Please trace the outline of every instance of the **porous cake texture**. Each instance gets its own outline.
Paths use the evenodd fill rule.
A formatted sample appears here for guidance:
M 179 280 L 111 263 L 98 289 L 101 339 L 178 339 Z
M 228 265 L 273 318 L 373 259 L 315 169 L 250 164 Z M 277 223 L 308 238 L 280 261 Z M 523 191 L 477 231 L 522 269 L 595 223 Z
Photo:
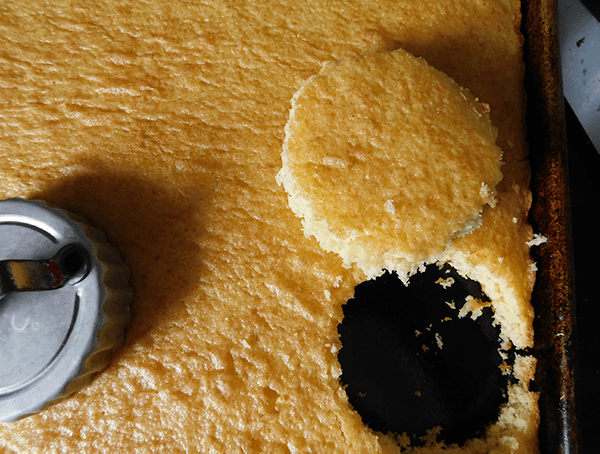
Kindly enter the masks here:
M 290 207 L 302 219 L 305 234 L 314 236 L 322 247 L 341 256 L 345 264 L 355 264 L 371 279 L 386 270 L 395 271 L 405 280 L 423 264 L 438 259 L 454 238 L 466 235 L 481 226 L 481 214 L 484 204 L 495 205 L 496 185 L 502 177 L 499 167 L 502 153 L 496 142 L 497 134 L 489 119 L 487 108 L 449 77 L 402 49 L 336 62 L 329 62 L 294 95 L 282 153 L 283 166 L 277 177 L 288 193 Z
M 8 0 L 0 4 L 0 198 L 18 197 L 43 200 L 83 216 L 105 232 L 131 269 L 131 284 L 135 291 L 125 343 L 92 384 L 60 403 L 12 423 L 0 424 L 0 452 L 23 452 L 380 452 L 400 449 L 397 442 L 368 428 L 350 405 L 340 382 L 338 325 L 343 317 L 342 306 L 368 275 L 304 235 L 302 224 L 289 207 L 287 193 L 276 181 L 292 97 L 327 62 L 360 60 L 368 55 L 404 49 L 450 77 L 490 108 L 490 120 L 498 130 L 497 144 L 503 152 L 502 180 L 496 185 L 496 206 L 483 205 L 480 228 L 453 241 L 440 258 L 479 282 L 491 301 L 505 341 L 521 349 L 533 346 L 532 311 L 528 301 L 535 274 L 527 244 L 533 237 L 527 219 L 530 197 L 525 133 L 522 46 L 518 0 L 411 0 L 211 1 L 113 0 L 84 1 Z M 508 389 L 516 404 L 501 408 L 499 421 L 477 440 L 451 450 L 462 452 L 536 452 L 537 428 L 536 395 L 528 390 L 535 363 L 526 355 L 514 364 L 519 381 Z M 388 199 L 374 192 L 372 199 L 385 205 Z M 443 449 L 438 445 L 419 449 L 432 452 Z M 487 179 L 491 196 L 494 178 Z M 399 209 L 393 200 L 387 210 Z

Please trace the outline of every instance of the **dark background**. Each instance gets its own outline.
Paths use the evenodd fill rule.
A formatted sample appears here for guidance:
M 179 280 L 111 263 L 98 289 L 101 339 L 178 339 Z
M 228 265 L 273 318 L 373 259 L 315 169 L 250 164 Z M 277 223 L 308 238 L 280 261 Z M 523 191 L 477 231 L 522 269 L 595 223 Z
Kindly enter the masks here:
M 600 156 L 591 143 L 570 107 L 566 102 L 565 111 L 568 151 L 569 181 L 571 202 L 576 313 L 577 357 L 575 390 L 578 421 L 580 436 L 580 452 L 585 453 L 600 452 L 600 221 Z

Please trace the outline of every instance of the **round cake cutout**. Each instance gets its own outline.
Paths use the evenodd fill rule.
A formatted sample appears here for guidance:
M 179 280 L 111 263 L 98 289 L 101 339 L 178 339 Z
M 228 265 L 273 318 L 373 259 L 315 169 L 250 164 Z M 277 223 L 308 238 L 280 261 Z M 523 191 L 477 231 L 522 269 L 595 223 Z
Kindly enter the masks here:
M 395 271 L 404 281 L 423 264 L 435 261 L 455 238 L 469 233 L 480 226 L 482 206 L 495 203 L 495 186 L 502 178 L 500 167 L 502 152 L 495 143 L 497 133 L 489 119 L 488 108 L 450 78 L 404 50 L 397 50 L 326 63 L 320 72 L 307 81 L 294 96 L 282 152 L 282 167 L 277 178 L 288 194 L 289 206 L 302 221 L 306 236 L 314 236 L 324 249 L 339 254 L 347 266 L 354 264 L 371 279 L 386 270 Z

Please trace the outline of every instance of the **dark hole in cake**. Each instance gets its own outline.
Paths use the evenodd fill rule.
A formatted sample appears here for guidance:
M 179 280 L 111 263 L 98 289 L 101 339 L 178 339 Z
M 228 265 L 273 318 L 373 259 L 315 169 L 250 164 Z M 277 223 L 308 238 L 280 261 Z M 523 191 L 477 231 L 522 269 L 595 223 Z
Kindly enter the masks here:
M 506 401 L 509 376 L 502 374 L 499 367 L 503 360 L 500 355 L 499 328 L 492 326 L 492 308 L 484 308 L 482 314 L 474 321 L 469 315 L 459 319 L 459 311 L 469 296 L 484 301 L 490 301 L 482 292 L 478 283 L 461 277 L 454 269 L 447 265 L 440 269 L 437 265 L 432 265 L 411 278 L 409 285 L 405 287 L 395 274 L 387 273 L 377 279 L 361 283 L 355 290 L 355 297 L 344 306 L 344 318 L 338 329 L 343 344 L 338 356 L 343 372 L 341 379 L 346 388 L 350 402 L 366 424 L 374 430 L 385 433 L 408 434 L 414 447 L 424 443 L 418 438 L 426 435 L 426 431 L 440 425 L 442 430 L 438 440 L 461 444 L 480 435 L 486 426 L 498 419 L 500 405 Z M 455 280 L 451 286 L 443 286 L 435 281 L 449 284 L 448 278 Z

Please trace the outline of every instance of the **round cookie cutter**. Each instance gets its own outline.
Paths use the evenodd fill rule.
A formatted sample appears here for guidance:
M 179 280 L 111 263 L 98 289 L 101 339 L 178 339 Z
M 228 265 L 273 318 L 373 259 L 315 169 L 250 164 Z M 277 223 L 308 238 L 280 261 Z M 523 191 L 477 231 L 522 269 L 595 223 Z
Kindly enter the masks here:
M 128 283 L 130 270 L 123 264 L 117 251 L 107 243 L 105 234 L 88 224 L 84 219 L 65 211 L 52 208 L 41 202 L 11 199 L 0 201 L 0 422 L 8 422 L 41 410 L 54 401 L 60 400 L 91 382 L 96 373 L 108 365 L 113 352 L 123 342 L 123 331 L 130 318 L 129 307 L 133 292 Z

